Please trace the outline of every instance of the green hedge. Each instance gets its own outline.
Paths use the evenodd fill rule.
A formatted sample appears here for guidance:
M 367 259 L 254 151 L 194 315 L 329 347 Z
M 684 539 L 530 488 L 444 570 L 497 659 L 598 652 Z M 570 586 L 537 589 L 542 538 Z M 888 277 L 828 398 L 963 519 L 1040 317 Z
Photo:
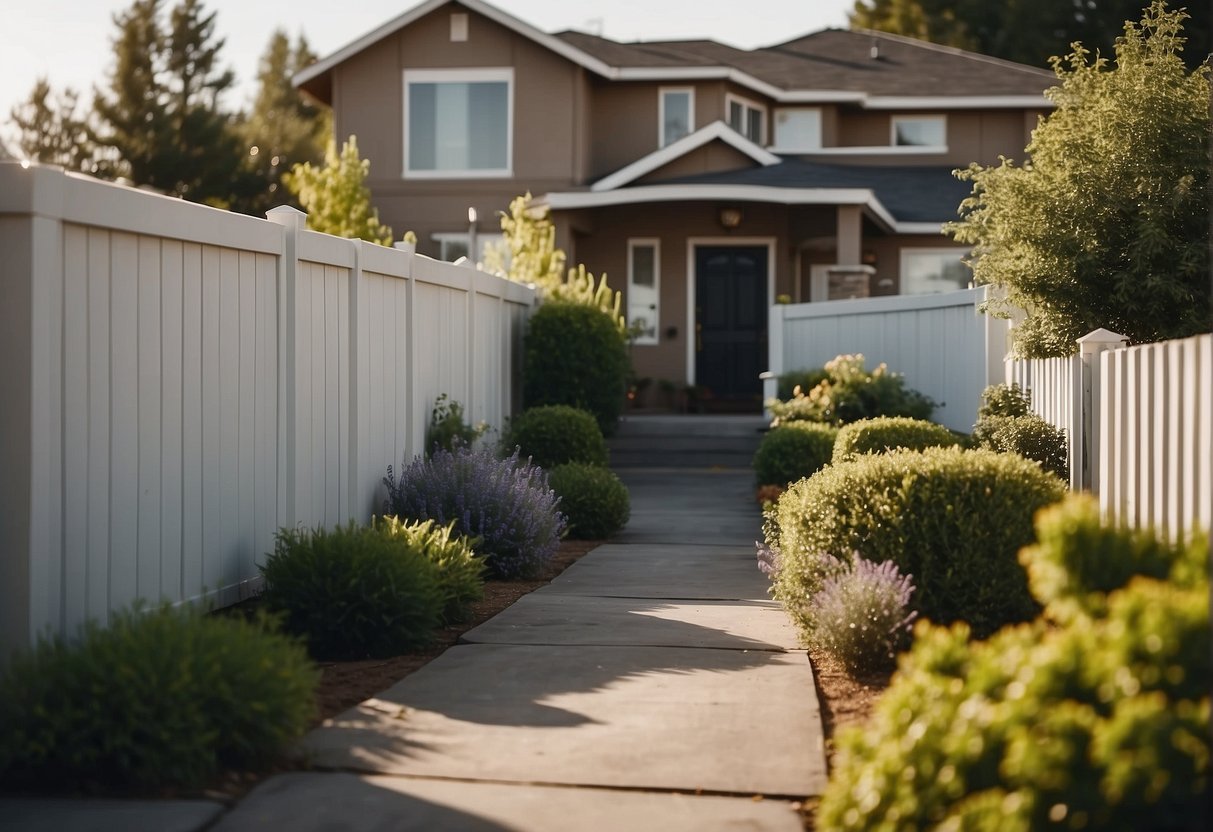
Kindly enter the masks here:
M 830 462 L 838 430 L 830 425 L 806 421 L 795 421 L 783 424 L 768 431 L 763 438 L 753 460 L 753 465 L 759 485 L 777 485 L 781 487 L 811 475 Z
M 986 642 L 976 642 L 962 623 L 949 629 L 919 625 L 914 646 L 867 726 L 839 733 L 839 753 L 816 820 L 822 829 L 901 829 L 1038 830 L 1042 829 L 1201 830 L 1209 828 L 1210 627 L 1206 537 L 1179 549 L 1156 542 L 1150 533 L 1132 533 L 1101 527 L 1098 507 L 1091 498 L 1076 497 L 1042 514 L 1038 522 L 1040 544 L 1020 553 L 1045 614 L 1035 622 L 999 632 Z
M 560 498 L 559 510 L 568 518 L 569 536 L 576 539 L 600 540 L 611 536 L 626 525 L 630 514 L 630 496 L 626 487 L 614 473 L 605 468 L 579 463 L 570 463 L 553 468 L 549 473 L 549 484 Z
M 1033 413 L 1020 416 L 988 416 L 978 420 L 971 438 L 975 446 L 1002 453 L 1014 453 L 1038 463 L 1045 470 L 1067 481 L 1069 477 L 1068 444 L 1064 433 Z
M 860 455 L 874 453 L 883 453 L 896 449 L 923 450 L 930 447 L 945 447 L 959 444 L 956 436 L 944 426 L 929 421 L 904 417 L 877 417 L 844 425 L 839 431 L 833 449 L 832 461 L 836 463 L 848 461 Z
M 528 409 L 511 419 L 502 443 L 505 452 L 512 453 L 517 447 L 521 457 L 529 457 L 534 464 L 546 469 L 571 462 L 600 466 L 608 465 L 608 449 L 602 433 L 593 415 L 586 411 L 566 405 L 546 405 Z
M 937 623 L 967 620 L 978 634 L 985 635 L 1007 623 L 1026 620 L 1037 611 L 1016 556 L 1019 548 L 1033 541 L 1033 512 L 1062 498 L 1066 486 L 1033 463 L 1016 456 L 948 448 L 933 448 L 921 452 L 903 451 L 861 457 L 849 462 L 829 466 L 795 485 L 779 499 L 773 514 L 775 543 L 782 552 L 783 568 L 775 585 L 775 594 L 807 630 L 803 604 L 820 587 L 820 554 L 849 559 L 854 551 L 874 562 L 893 561 L 903 573 L 911 575 L 916 587 L 914 609 Z

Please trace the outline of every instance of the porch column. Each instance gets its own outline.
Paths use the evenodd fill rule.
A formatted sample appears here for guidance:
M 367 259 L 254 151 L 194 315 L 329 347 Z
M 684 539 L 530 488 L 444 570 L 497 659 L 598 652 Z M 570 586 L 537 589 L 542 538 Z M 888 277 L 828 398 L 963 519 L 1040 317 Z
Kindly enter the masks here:
M 855 266 L 861 264 L 862 233 L 862 207 L 857 205 L 838 205 L 837 210 L 836 251 L 836 263 L 840 265 Z

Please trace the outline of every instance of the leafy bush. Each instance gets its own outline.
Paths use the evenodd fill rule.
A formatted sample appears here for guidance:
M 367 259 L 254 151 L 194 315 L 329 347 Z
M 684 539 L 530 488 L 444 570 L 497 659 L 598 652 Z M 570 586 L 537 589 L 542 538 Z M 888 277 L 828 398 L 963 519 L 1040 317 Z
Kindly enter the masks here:
M 517 452 L 503 461 L 488 451 L 463 447 L 450 451 L 438 451 L 429 459 L 416 458 L 396 479 L 390 466 L 384 482 L 389 491 L 384 513 L 406 518 L 436 521 L 440 524 L 454 523 L 458 533 L 475 540 L 476 551 L 484 557 L 490 574 L 502 578 L 528 577 L 538 573 L 557 550 L 566 520 L 557 510 L 558 499 L 548 485 L 544 470 L 519 458 Z
M 173 609 L 166 606 L 148 611 L 139 608 L 113 613 L 106 628 L 90 622 L 74 640 L 42 640 L 36 648 L 13 657 L 0 679 L 0 782 L 40 787 L 52 782 L 66 790 L 82 788 L 150 789 L 201 786 L 225 767 L 249 768 L 270 762 L 307 729 L 314 714 L 314 694 L 319 675 L 299 643 L 273 630 L 264 617 L 253 620 L 203 615 L 189 607 Z
M 914 588 L 910 576 L 902 575 L 891 561 L 877 564 L 857 555 L 848 563 L 836 560 L 824 568 L 831 575 L 824 580 L 820 589 L 809 601 L 805 616 L 811 623 L 811 642 L 839 659 L 852 673 L 886 670 L 892 666 L 898 652 L 907 645 L 915 613 L 908 609 Z
M 411 551 L 419 553 L 434 565 L 438 584 L 444 598 L 442 620 L 448 623 L 466 620 L 470 612 L 470 603 L 483 597 L 485 562 L 474 551 L 474 542 L 454 532 L 454 522 L 441 527 L 434 520 L 406 522 L 390 516 L 373 521 L 387 536 L 403 541 Z
M 593 414 L 603 435 L 613 435 L 622 408 L 630 365 L 625 340 L 609 315 L 592 306 L 547 301 L 532 315 L 524 346 L 524 399 L 528 407 L 553 404 L 561 404 L 581 408 Z
M 978 422 L 991 417 L 1016 417 L 1030 415 L 1030 395 L 1021 389 L 1018 384 L 997 384 L 986 387 L 982 394 L 982 399 L 978 413 Z
M 802 421 L 786 422 L 768 431 L 764 436 L 754 457 L 753 464 L 759 485 L 773 485 L 782 486 L 811 475 L 830 461 L 838 429 L 830 425 Z
M 779 546 L 785 564 L 774 593 L 805 627 L 803 606 L 820 587 L 819 561 L 823 553 L 841 557 L 858 550 L 875 562 L 893 561 L 901 571 L 916 577 L 915 610 L 941 624 L 966 619 L 978 635 L 986 635 L 1004 624 L 1029 619 L 1036 611 L 1015 553 L 1033 540 L 1033 512 L 1062 498 L 1066 486 L 1031 462 L 1015 456 L 947 448 L 932 448 L 921 452 L 903 451 L 862 457 L 826 468 L 792 486 L 780 499 L 773 514 Z
M 323 660 L 391 656 L 428 643 L 443 611 L 445 596 L 434 564 L 401 535 L 393 534 L 389 526 L 362 527 L 352 523 L 329 530 L 280 529 L 276 536 L 275 549 L 260 569 L 266 584 L 263 600 L 271 611 L 283 613 L 286 630 L 304 637 L 313 656 Z
M 606 442 L 593 415 L 583 410 L 566 405 L 547 405 L 528 409 L 511 420 L 502 444 L 509 452 L 518 447 L 521 456 L 529 457 L 534 464 L 546 469 L 571 462 L 583 463 L 605 467 L 609 461 Z
M 581 463 L 568 463 L 551 469 L 549 476 L 551 486 L 560 499 L 560 508 L 568 519 L 570 537 L 581 539 L 605 539 L 624 527 L 630 516 L 630 499 L 628 490 L 616 475 L 608 469 Z
M 781 400 L 789 400 L 795 396 L 798 387 L 802 393 L 811 390 L 829 377 L 827 371 L 823 368 L 801 369 L 784 373 L 778 376 L 777 397 Z
M 912 829 L 1033 830 L 1050 828 L 1203 830 L 1209 827 L 1210 625 L 1206 565 L 1207 539 L 1200 537 L 1181 549 L 1145 540 L 1143 535 L 1100 527 L 1098 507 L 1087 497 L 1073 497 L 1064 505 L 1042 513 L 1038 522 L 1040 544 L 1021 553 L 1046 616 L 1032 623 L 1000 631 L 987 642 L 974 642 L 963 623 L 948 629 L 919 624 L 914 645 L 867 726 L 841 733 L 836 763 L 817 821 L 828 829 Z M 1109 573 L 1093 567 L 1108 561 Z
M 957 438 L 950 430 L 933 422 L 903 417 L 881 417 L 857 421 L 844 426 L 839 430 L 833 449 L 832 461 L 836 463 L 847 461 L 863 454 L 887 452 L 896 449 L 923 450 L 930 447 L 945 447 L 957 444 Z
M 806 420 L 838 425 L 880 416 L 901 416 L 918 419 L 928 419 L 936 405 L 929 397 L 906 387 L 902 375 L 889 372 L 884 363 L 869 373 L 862 355 L 840 355 L 824 365 L 825 379 L 787 401 L 767 400 L 766 405 L 773 415 L 772 427 L 791 421 Z
M 974 428 L 973 439 L 975 446 L 1001 453 L 1014 453 L 1039 463 L 1043 469 L 1067 481 L 1069 477 L 1068 446 L 1065 433 L 1034 414 L 1013 417 L 990 416 L 980 420 Z
M 487 423 L 482 422 L 474 426 L 464 422 L 463 406 L 458 402 L 451 399 L 444 393 L 438 396 L 433 407 L 425 441 L 426 452 L 430 453 L 436 448 L 451 450 L 458 445 L 471 445 L 488 430 Z

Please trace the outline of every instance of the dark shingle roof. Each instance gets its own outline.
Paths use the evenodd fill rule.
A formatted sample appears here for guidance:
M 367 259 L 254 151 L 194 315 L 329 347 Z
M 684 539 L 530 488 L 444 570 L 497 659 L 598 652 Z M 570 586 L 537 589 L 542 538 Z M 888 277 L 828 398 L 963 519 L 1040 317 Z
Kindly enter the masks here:
M 785 158 L 781 163 L 769 166 L 695 175 L 646 183 L 650 185 L 694 184 L 747 185 L 780 188 L 870 188 L 884 207 L 900 222 L 944 222 L 956 219 L 959 204 L 971 191 L 971 185 L 954 178 L 953 168 L 924 166 L 910 167 L 847 165 L 812 162 L 797 158 Z
M 554 36 L 614 67 L 645 68 L 726 66 L 734 68 L 781 89 L 846 91 L 881 96 L 951 96 L 1038 95 L 1057 81 L 1049 71 L 909 38 L 865 30 L 827 29 L 766 48 L 742 50 L 708 40 L 621 43 L 583 33 L 567 31 Z M 874 45 L 880 57 L 870 57 Z

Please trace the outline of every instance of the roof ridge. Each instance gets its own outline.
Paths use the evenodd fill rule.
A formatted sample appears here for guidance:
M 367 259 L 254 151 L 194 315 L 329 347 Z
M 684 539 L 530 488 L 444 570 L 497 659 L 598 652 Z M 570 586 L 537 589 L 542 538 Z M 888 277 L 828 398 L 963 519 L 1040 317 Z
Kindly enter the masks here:
M 1017 70 L 1054 77 L 1054 73 L 1049 70 L 973 51 L 898 34 L 863 28 L 846 29 L 828 28 L 820 32 L 841 31 L 867 36 L 877 37 L 903 44 L 932 50 L 943 53 L 977 60 L 995 65 Z M 819 33 L 809 33 L 808 37 Z

